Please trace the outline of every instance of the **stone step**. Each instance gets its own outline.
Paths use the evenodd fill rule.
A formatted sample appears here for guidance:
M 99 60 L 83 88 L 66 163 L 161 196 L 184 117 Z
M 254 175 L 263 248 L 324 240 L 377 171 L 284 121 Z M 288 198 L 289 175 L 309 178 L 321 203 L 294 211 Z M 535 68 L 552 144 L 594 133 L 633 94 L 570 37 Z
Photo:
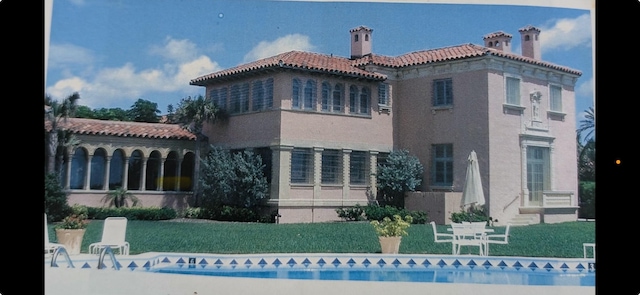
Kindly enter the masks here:
M 518 214 L 511 219 L 510 222 L 513 226 L 526 225 L 535 224 L 536 222 L 536 218 L 535 214 Z

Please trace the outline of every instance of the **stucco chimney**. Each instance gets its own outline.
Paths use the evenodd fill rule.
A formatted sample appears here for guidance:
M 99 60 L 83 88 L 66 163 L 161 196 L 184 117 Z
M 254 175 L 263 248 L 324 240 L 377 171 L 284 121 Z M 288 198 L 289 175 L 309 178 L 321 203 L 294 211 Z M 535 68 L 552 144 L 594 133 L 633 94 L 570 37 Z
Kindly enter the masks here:
M 493 48 L 504 52 L 511 53 L 511 43 L 512 35 L 500 31 L 483 36 L 485 47 Z
M 529 25 L 519 29 L 521 36 L 522 55 L 523 56 L 539 60 L 541 59 L 540 44 L 539 38 L 540 30 L 533 26 Z
M 351 59 L 354 59 L 369 55 L 372 53 L 372 32 L 373 30 L 365 26 L 360 26 L 350 30 L 351 42 Z

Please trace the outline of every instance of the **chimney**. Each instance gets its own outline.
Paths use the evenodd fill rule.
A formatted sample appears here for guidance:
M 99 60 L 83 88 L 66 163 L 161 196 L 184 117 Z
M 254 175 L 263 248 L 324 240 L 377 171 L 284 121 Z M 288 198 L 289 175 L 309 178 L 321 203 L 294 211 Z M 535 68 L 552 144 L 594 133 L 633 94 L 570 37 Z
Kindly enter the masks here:
M 372 41 L 371 36 L 373 30 L 365 26 L 360 26 L 350 30 L 351 42 L 351 59 L 356 59 L 368 55 L 372 54 Z
M 483 36 L 485 47 L 492 48 L 508 53 L 512 52 L 511 51 L 511 43 L 512 35 L 499 31 Z
M 529 25 L 519 29 L 521 36 L 522 55 L 526 57 L 532 58 L 537 60 L 541 60 L 540 43 L 539 38 L 540 30 L 533 26 Z

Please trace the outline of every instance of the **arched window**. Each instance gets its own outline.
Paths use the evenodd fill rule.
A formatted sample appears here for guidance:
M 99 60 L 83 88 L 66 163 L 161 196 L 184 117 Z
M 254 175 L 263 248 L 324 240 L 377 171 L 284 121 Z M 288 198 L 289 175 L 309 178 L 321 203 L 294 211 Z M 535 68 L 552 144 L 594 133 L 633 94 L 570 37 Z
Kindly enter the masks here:
M 360 94 L 359 107 L 359 113 L 364 114 L 369 114 L 369 110 L 370 92 L 368 87 L 363 87 Z
M 106 153 L 104 149 L 100 148 L 95 151 L 91 160 L 90 185 L 90 190 L 103 190 L 105 187 L 104 183 L 105 177 L 105 173 Z
M 365 34 L 365 41 L 369 41 L 369 35 L 367 34 Z
M 330 105 L 331 101 L 330 97 L 331 91 L 331 87 L 329 83 L 327 82 L 323 82 L 322 84 L 321 101 L 322 107 L 322 111 L 326 111 L 324 112 L 330 111 Z
M 349 105 L 350 109 L 349 112 L 352 113 L 356 113 L 357 111 L 357 103 L 358 93 L 358 89 L 355 85 L 351 85 L 349 91 L 349 100 L 350 98 Z
M 70 182 L 70 189 L 83 189 L 84 187 L 86 170 L 87 168 L 87 151 L 83 148 L 77 148 L 74 153 L 72 157 L 71 167 Z
M 123 186 L 124 160 L 124 154 L 122 150 L 118 149 L 113 154 L 111 158 L 110 166 L 109 183 L 109 191 Z
M 333 112 L 342 112 L 343 98 L 344 94 L 343 93 L 343 85 L 341 84 L 337 84 L 334 86 L 333 93 L 333 100 L 332 104 Z
M 529 35 L 525 35 L 525 41 L 530 41 L 530 36 Z
M 354 35 L 354 41 L 357 42 L 359 41 L 359 35 L 355 34 L 357 35 Z
M 306 82 L 304 90 L 304 109 L 310 110 L 314 110 L 315 108 L 316 94 L 316 85 L 315 81 L 310 79 Z
M 142 158 L 142 152 L 136 149 L 129 158 L 128 173 L 127 190 L 140 190 L 141 186 Z
M 292 82 L 292 108 L 299 109 L 300 107 L 300 94 L 301 84 L 299 80 L 300 79 L 294 78 Z
M 160 172 L 161 156 L 158 151 L 152 151 L 147 161 L 145 177 L 145 190 L 157 190 L 160 176 Z

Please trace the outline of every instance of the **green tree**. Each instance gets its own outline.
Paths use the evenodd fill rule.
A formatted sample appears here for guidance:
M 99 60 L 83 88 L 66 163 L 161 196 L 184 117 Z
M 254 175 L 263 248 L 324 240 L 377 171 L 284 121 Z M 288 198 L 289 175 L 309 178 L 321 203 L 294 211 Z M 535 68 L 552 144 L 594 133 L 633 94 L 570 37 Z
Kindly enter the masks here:
M 45 129 L 46 137 L 47 172 L 51 173 L 55 172 L 57 148 L 64 145 L 64 138 L 72 138 L 59 127 L 61 123 L 66 121 L 68 117 L 73 117 L 75 111 L 77 107 L 77 102 L 80 98 L 80 95 L 76 92 L 73 93 L 61 101 L 54 100 L 47 94 L 45 94 L 44 102 L 45 108 L 45 122 L 48 126 L 48 129 Z
M 86 106 L 80 105 L 78 105 L 75 111 L 74 116 L 76 118 L 82 118 L 91 119 L 95 119 L 94 115 L 94 111 L 90 108 Z
M 170 123 L 176 123 L 180 125 L 185 129 L 196 135 L 196 144 L 195 155 L 196 159 L 195 166 L 195 171 L 200 171 L 200 162 L 202 145 L 208 141 L 207 137 L 203 132 L 204 123 L 214 123 L 227 120 L 227 115 L 213 104 L 210 99 L 207 99 L 200 95 L 194 98 L 188 97 L 181 99 L 174 113 L 171 114 L 170 118 Z M 194 187 L 194 192 L 196 192 L 195 201 L 197 205 L 199 202 L 198 190 L 197 186 L 199 182 L 196 182 L 196 187 Z M 173 106 L 169 109 L 173 111 Z
M 420 185 L 422 180 L 423 166 L 415 156 L 410 155 L 408 151 L 404 150 L 394 150 L 389 155 L 384 163 L 378 164 L 377 171 L 377 186 L 379 194 L 378 198 L 382 200 L 385 205 L 391 205 L 400 208 L 404 208 L 404 199 L 406 192 L 415 191 Z
M 95 109 L 93 112 L 93 117 L 96 119 L 102 120 L 123 121 L 132 121 L 130 120 L 128 111 L 124 110 L 120 108 L 98 108 L 100 109 Z
M 156 123 L 160 121 L 160 110 L 157 109 L 157 104 L 150 101 L 141 99 L 139 98 L 131 107 L 127 113 L 129 118 L 133 121 L 137 122 L 141 122 Z
M 248 151 L 236 153 L 232 153 L 219 147 L 211 146 L 206 158 L 203 162 L 201 176 L 199 180 L 202 194 L 201 207 L 208 209 L 215 209 L 225 205 L 242 208 L 247 208 L 256 210 L 268 196 L 268 184 L 265 176 L 263 172 L 264 165 L 260 156 Z
M 59 176 L 55 173 L 47 173 L 45 176 L 44 201 L 44 208 L 48 221 L 57 221 L 61 220 L 66 216 L 72 213 L 72 207 L 68 205 L 67 196 L 62 187 L 59 181 Z

